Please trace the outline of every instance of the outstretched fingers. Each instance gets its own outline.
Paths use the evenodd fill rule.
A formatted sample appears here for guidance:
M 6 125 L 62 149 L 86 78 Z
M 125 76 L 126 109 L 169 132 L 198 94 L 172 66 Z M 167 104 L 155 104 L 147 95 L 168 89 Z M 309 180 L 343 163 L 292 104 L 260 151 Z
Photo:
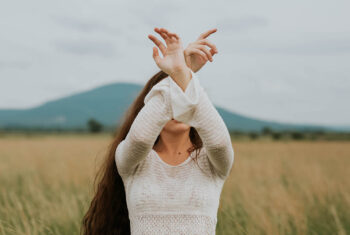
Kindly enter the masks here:
M 162 35 L 163 39 L 166 41 L 167 45 L 170 43 L 175 42 L 181 39 L 179 37 L 176 33 L 172 33 L 168 30 L 164 28 L 155 28 L 155 31 L 161 35 Z
M 157 47 L 153 47 L 153 56 L 152 54 L 154 61 L 155 59 L 155 61 L 158 66 L 159 62 L 160 64 L 161 58 L 159 55 Z
M 205 53 L 201 50 L 197 48 L 193 47 L 190 48 L 189 47 L 187 51 L 186 49 L 186 53 L 190 54 L 188 55 L 193 54 L 197 54 L 202 57 L 203 60 L 206 61 L 208 60 L 208 57 L 206 53 Z
M 175 33 L 171 33 L 171 32 L 164 28 L 161 28 L 161 31 L 167 34 L 170 38 L 173 37 L 178 40 L 179 40 L 179 36 Z
M 211 63 L 213 60 L 212 55 L 207 48 L 203 45 L 196 45 L 195 47 L 200 50 L 204 52 L 207 56 L 208 59 Z
M 166 52 L 166 47 L 159 39 L 154 36 L 150 34 L 149 36 L 148 34 L 148 38 L 154 42 L 159 48 L 161 52 L 163 55 L 164 57 Z
M 198 38 L 198 40 L 201 39 L 205 39 L 206 38 L 213 33 L 214 33 L 218 30 L 215 28 L 210 30 L 209 30 L 201 34 Z
M 156 32 L 166 41 L 168 38 L 167 34 L 163 32 L 163 31 L 158 28 L 154 28 L 155 33 Z
M 212 49 L 210 50 L 216 53 L 218 53 L 217 47 L 207 39 L 200 39 L 196 42 L 203 45 L 206 45 Z

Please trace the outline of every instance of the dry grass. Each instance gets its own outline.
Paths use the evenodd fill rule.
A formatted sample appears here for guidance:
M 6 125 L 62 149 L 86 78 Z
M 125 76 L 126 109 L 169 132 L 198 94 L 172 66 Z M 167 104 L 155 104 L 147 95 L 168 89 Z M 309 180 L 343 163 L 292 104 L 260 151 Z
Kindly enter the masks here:
M 234 143 L 236 159 L 231 175 L 225 184 L 223 191 L 219 217 L 219 228 L 220 234 L 338 234 L 350 234 L 350 176 L 349 172 L 350 160 L 350 144 L 345 142 L 253 142 L 251 143 Z
M 235 153 L 235 162 L 230 176 L 224 185 L 218 217 L 217 234 L 337 234 L 341 235 L 350 234 L 350 146 L 349 142 L 271 142 L 267 141 L 247 142 L 233 142 Z M 92 193 L 92 184 L 98 160 L 103 158 L 111 137 L 107 135 L 88 136 L 63 135 L 59 136 L 37 136 L 33 137 L 11 136 L 0 138 L 0 234 L 78 234 L 82 217 L 88 206 Z

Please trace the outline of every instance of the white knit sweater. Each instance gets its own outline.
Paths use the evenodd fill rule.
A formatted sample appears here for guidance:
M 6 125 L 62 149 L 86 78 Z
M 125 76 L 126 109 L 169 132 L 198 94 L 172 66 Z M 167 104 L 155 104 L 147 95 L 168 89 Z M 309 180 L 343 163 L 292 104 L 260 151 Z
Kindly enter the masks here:
M 117 169 L 122 178 L 124 183 L 131 230 L 132 235 L 143 235 L 184 234 L 188 235 L 201 234 L 215 234 L 220 196 L 224 182 L 229 174 L 234 160 L 234 153 L 229 133 L 223 120 L 209 99 L 207 94 L 200 84 L 196 74 L 191 70 L 192 77 L 184 92 L 172 78 L 168 76 L 154 86 L 144 99 L 145 106 L 141 109 L 134 121 L 126 137 L 117 147 L 115 157 Z M 194 159 L 195 151 L 183 162 L 175 166 L 164 162 L 152 147 L 165 124 L 173 118 L 192 126 L 196 129 L 203 142 L 203 146 L 198 155 L 198 166 Z

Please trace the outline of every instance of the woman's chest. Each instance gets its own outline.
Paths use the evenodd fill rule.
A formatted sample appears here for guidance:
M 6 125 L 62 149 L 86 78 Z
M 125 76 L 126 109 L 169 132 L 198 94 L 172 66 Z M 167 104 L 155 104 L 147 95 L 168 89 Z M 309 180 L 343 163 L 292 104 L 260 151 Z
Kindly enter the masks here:
M 134 176 L 129 182 L 126 190 L 128 207 L 136 212 L 149 211 L 154 210 L 167 212 L 183 210 L 194 211 L 197 209 L 202 210 L 210 210 L 214 209 L 218 206 L 221 190 L 221 186 L 220 182 L 215 181 L 213 177 L 209 174 L 206 168 L 202 165 L 202 171 L 199 166 L 192 160 L 181 167 L 169 167 L 156 161 L 150 161 L 146 164 L 141 165 Z

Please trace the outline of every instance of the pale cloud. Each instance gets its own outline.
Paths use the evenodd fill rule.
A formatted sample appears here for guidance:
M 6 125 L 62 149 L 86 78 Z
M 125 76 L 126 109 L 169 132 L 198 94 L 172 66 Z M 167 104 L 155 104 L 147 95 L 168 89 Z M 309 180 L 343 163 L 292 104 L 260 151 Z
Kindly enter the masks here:
M 114 45 L 112 42 L 104 41 L 98 41 L 79 40 L 75 41 L 58 41 L 53 43 L 57 50 L 80 55 L 84 56 L 87 55 L 92 55 L 106 57 L 112 57 L 116 55 L 116 50 Z
M 106 22 L 102 22 L 95 20 L 94 20 L 87 18 L 78 18 L 76 15 L 75 17 L 69 16 L 65 16 L 61 17 L 59 16 L 55 16 L 54 15 L 53 20 L 64 27 L 74 30 L 86 33 L 104 32 L 105 33 L 117 36 L 117 35 L 121 36 L 121 32 L 119 27 L 114 27 L 106 24 Z
M 3 68 L 7 68 L 20 69 L 24 69 L 28 68 L 29 65 L 30 67 L 30 63 L 26 61 L 13 61 L 7 60 L 9 61 L 0 61 L 0 69 Z
M 228 34 L 247 31 L 262 27 L 266 27 L 269 23 L 268 19 L 263 17 L 257 16 L 245 16 L 243 17 L 235 17 L 237 18 L 231 17 L 226 17 L 219 20 L 218 20 L 217 24 L 220 28 L 222 32 L 223 33 Z
M 243 41 L 237 41 L 232 49 L 232 53 L 267 54 L 295 55 L 317 55 L 321 56 L 328 55 L 333 55 L 350 54 L 350 38 L 347 38 L 347 34 L 342 37 L 338 38 L 303 38 L 301 37 L 290 42 L 287 38 L 284 40 L 274 41 L 272 40 L 268 42 L 254 39 L 250 39 Z

